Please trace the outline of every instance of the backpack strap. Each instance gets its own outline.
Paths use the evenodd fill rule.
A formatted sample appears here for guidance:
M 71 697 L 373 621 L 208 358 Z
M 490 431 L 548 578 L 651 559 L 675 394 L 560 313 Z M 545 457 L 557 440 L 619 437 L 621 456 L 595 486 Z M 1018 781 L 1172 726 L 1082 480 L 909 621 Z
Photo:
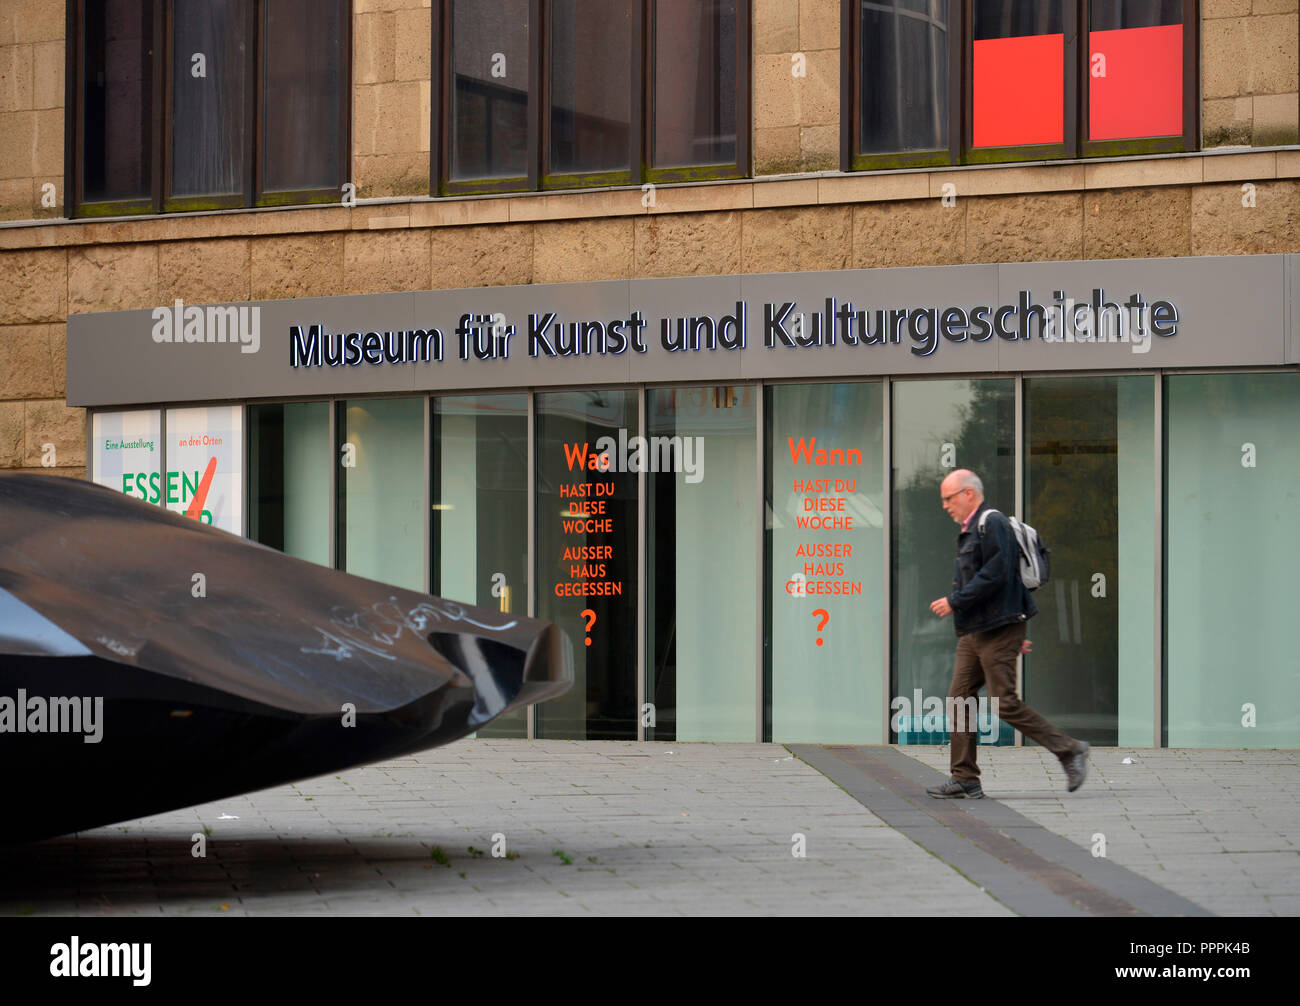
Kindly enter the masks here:
M 990 514 L 995 513 L 999 513 L 1001 512 L 993 508 L 987 508 L 978 521 L 977 528 L 978 532 L 982 537 L 985 523 Z

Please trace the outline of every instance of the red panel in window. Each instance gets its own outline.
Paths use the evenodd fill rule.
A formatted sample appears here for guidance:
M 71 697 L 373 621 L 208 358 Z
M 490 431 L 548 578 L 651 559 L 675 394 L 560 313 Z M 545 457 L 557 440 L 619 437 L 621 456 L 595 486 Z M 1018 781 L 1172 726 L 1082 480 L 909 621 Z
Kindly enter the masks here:
M 1060 143 L 1063 138 L 1064 84 L 1064 35 L 1056 34 L 979 40 L 973 42 L 973 142 L 975 147 Z
M 1175 135 L 1182 133 L 1183 35 L 1182 25 L 1161 26 L 1091 32 L 1089 68 L 1089 138 L 1099 140 Z

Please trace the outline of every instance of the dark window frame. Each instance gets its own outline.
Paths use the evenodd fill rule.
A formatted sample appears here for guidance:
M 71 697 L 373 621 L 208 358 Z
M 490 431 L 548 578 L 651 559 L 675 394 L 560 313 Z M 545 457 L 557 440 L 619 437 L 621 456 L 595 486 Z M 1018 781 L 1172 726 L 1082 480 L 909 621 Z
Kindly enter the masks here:
M 752 29 L 750 0 L 736 0 L 736 158 L 733 162 L 673 167 L 656 167 L 651 162 L 654 148 L 656 71 L 654 57 L 657 51 L 657 20 L 654 16 L 654 0 L 645 0 L 645 45 L 643 58 L 645 103 L 643 140 L 645 155 L 644 180 L 657 183 L 748 177 L 750 173 L 752 124 Z
M 1063 65 L 1063 137 L 1061 143 L 1039 144 L 1025 144 L 991 147 L 975 147 L 973 139 L 974 101 L 973 74 L 974 16 L 974 0 L 962 0 L 962 70 L 964 91 L 962 108 L 963 124 L 962 139 L 964 164 L 983 164 L 1078 158 L 1081 121 L 1079 117 L 1079 92 L 1080 34 L 1080 0 L 1061 0 L 1064 42 Z
M 157 42 L 163 32 L 163 0 L 154 0 L 152 14 L 152 53 L 150 91 L 152 98 L 150 134 L 149 181 L 151 193 L 149 197 L 98 201 L 87 203 L 83 200 L 85 173 L 85 103 L 82 99 L 82 85 L 85 79 L 86 48 L 85 15 L 86 0 L 75 0 L 67 5 L 67 71 L 65 79 L 65 104 L 67 108 L 65 134 L 65 190 L 68 216 L 111 216 L 160 212 L 161 147 L 160 133 L 162 112 L 156 99 L 161 89 L 162 65 L 157 52 Z
M 1161 137 L 1145 137 L 1109 140 L 1090 140 L 1087 135 L 1089 119 L 1089 88 L 1086 83 L 1090 80 L 1089 47 L 1081 42 L 1079 46 L 1079 136 L 1080 156 L 1090 157 L 1153 153 L 1187 152 L 1199 150 L 1201 145 L 1199 107 L 1200 91 L 1200 0 L 1183 0 L 1183 27 L 1182 134 Z M 1090 20 L 1090 0 L 1080 0 L 1080 37 L 1085 38 Z
M 657 168 L 650 163 L 654 125 L 655 0 L 632 0 L 632 124 L 629 134 L 629 168 L 624 170 L 566 173 L 550 172 L 549 130 L 550 32 L 550 0 L 529 0 L 529 83 L 527 113 L 527 175 L 505 178 L 451 179 L 453 97 L 451 20 L 453 0 L 434 0 L 431 75 L 431 191 L 434 196 L 444 196 L 623 186 L 680 181 L 743 178 L 751 176 L 752 142 L 752 17 L 750 0 L 736 0 L 736 160 L 728 163 Z
M 151 74 L 150 189 L 149 198 L 87 202 L 84 198 L 85 107 L 80 95 L 85 73 L 85 0 L 68 3 L 68 67 L 65 82 L 71 112 L 65 132 L 65 191 L 70 192 L 69 217 L 92 217 L 326 203 L 341 200 L 341 186 L 349 180 L 352 145 L 352 4 L 347 0 L 331 0 L 339 7 L 340 25 L 339 56 L 342 94 L 338 110 L 339 148 L 336 186 L 267 192 L 263 190 L 265 49 L 266 0 L 245 0 L 252 34 L 246 55 L 245 121 L 248 129 L 241 193 L 230 195 L 174 196 L 171 191 L 171 160 L 173 88 L 173 24 L 175 0 L 154 0 Z
M 549 169 L 551 157 L 551 122 L 550 91 L 552 2 L 544 0 L 542 21 L 537 22 L 540 29 L 539 47 L 531 51 L 541 70 L 539 172 L 540 188 L 546 190 L 591 187 L 630 186 L 640 182 L 646 161 L 646 140 L 649 124 L 646 84 L 652 55 L 647 44 L 650 37 L 646 24 L 654 0 L 631 0 L 630 46 L 632 53 L 629 96 L 628 168 L 603 171 L 554 172 Z
M 845 172 L 928 166 L 1004 163 L 1195 151 L 1201 148 L 1201 125 L 1199 117 L 1200 71 L 1200 3 L 1196 0 L 1183 0 L 1183 131 L 1180 135 L 1096 141 L 1087 138 L 1089 61 L 1087 30 L 1090 0 L 1064 0 L 1063 13 L 1065 34 L 1063 140 L 1057 144 L 1034 144 L 976 148 L 973 143 L 973 60 L 974 0 L 949 0 L 949 149 L 862 155 L 859 121 L 862 86 L 860 57 L 861 0 L 841 0 L 841 169 Z
M 861 0 L 841 0 L 841 126 L 842 170 L 846 171 L 950 165 L 961 163 L 961 129 L 963 114 L 963 79 L 956 69 L 961 63 L 963 5 L 949 0 L 948 89 L 948 147 L 931 150 L 861 154 L 861 54 L 858 42 L 861 36 Z M 898 16 L 912 16 L 910 12 L 900 11 Z

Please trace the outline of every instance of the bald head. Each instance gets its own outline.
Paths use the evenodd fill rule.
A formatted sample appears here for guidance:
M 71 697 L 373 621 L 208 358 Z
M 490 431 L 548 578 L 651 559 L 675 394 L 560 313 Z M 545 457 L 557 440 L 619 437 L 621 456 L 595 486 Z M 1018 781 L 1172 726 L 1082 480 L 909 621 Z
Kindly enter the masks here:
M 958 469 L 948 474 L 943 480 L 940 488 L 942 505 L 956 523 L 962 524 L 984 499 L 982 480 L 973 472 L 966 469 Z

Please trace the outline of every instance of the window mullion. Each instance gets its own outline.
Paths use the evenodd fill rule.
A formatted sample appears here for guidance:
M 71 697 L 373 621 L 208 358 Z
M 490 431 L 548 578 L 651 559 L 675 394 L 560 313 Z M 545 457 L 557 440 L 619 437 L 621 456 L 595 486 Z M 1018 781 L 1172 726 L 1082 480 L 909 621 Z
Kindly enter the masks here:
M 530 48 L 532 56 L 529 72 L 527 127 L 528 172 L 527 185 L 533 191 L 540 189 L 544 163 L 549 153 L 549 130 L 545 121 L 549 102 L 548 76 L 550 67 L 549 52 L 549 29 L 550 3 L 545 0 L 530 0 Z
M 154 214 L 162 212 L 165 175 L 168 165 L 165 149 L 166 124 L 169 117 L 169 101 L 165 87 L 167 76 L 166 66 L 170 56 L 171 47 L 167 38 L 167 30 L 170 20 L 168 16 L 175 0 L 164 0 L 154 5 L 152 80 L 151 137 L 151 190 Z
M 252 129 L 251 141 L 247 146 L 247 159 L 244 168 L 244 197 L 246 206 L 255 206 L 260 198 L 263 181 L 262 161 L 263 147 L 262 111 L 264 104 L 263 94 L 265 82 L 263 78 L 265 34 L 264 30 L 266 0 L 247 0 L 251 6 L 251 37 L 246 54 L 246 65 L 247 79 L 253 82 L 253 87 L 246 88 L 245 103 L 245 126 Z

